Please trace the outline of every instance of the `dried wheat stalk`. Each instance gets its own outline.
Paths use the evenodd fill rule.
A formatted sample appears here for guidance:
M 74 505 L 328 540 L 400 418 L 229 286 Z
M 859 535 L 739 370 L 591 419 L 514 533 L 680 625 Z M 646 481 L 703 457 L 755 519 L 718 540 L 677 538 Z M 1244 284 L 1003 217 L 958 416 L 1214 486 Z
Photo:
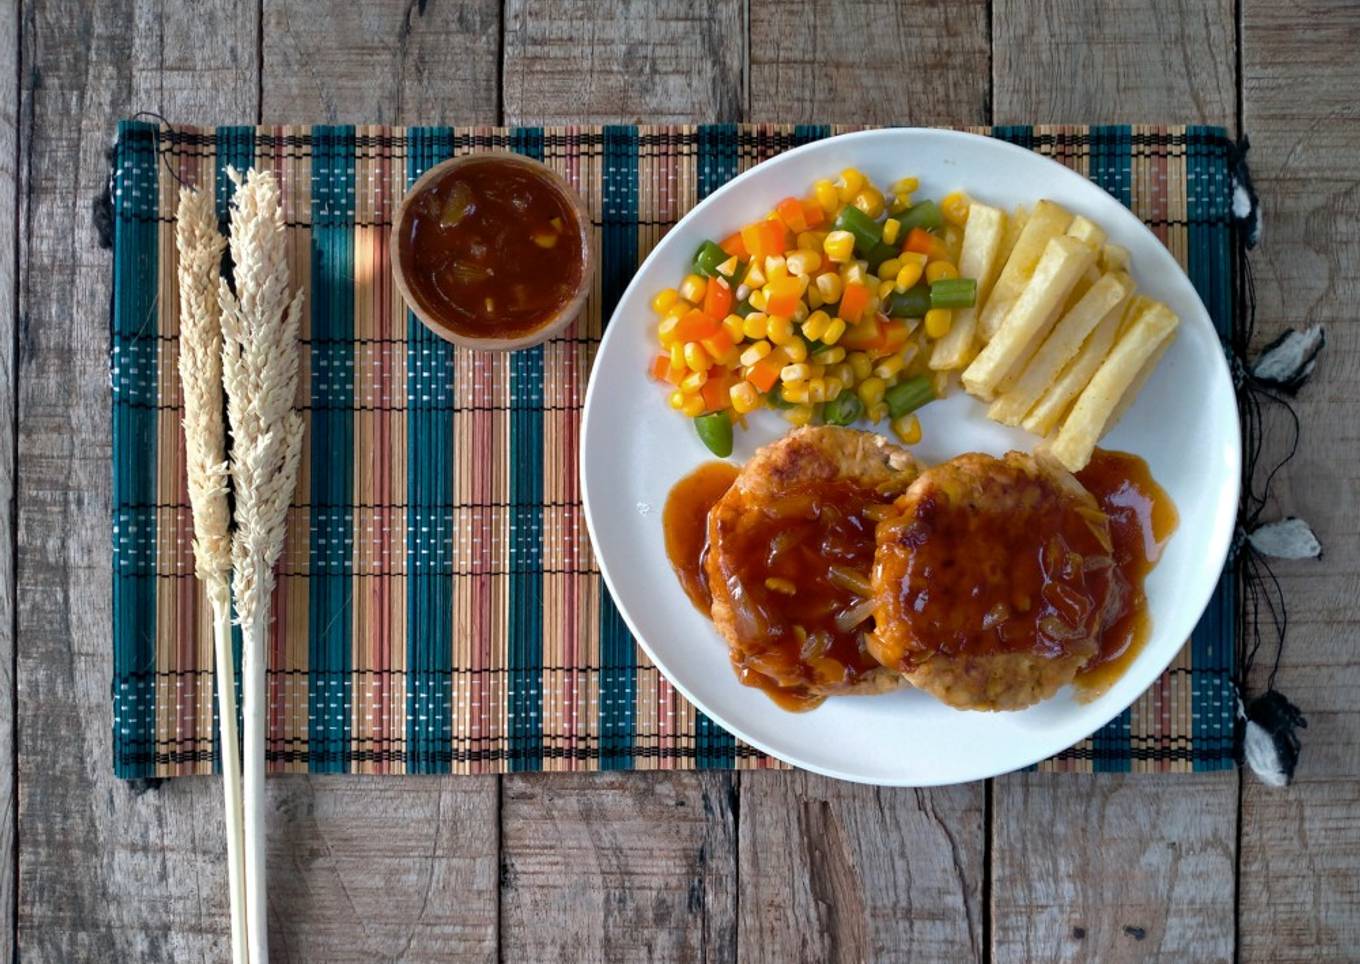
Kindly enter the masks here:
M 278 186 L 273 174 L 252 169 L 243 178 L 233 169 L 227 170 L 236 186 L 230 217 L 230 246 L 235 269 L 235 293 L 223 279 L 218 287 L 223 333 L 222 366 L 231 436 L 231 474 L 235 499 L 235 531 L 232 544 L 233 588 L 238 620 L 243 628 L 245 859 L 248 945 L 251 964 L 267 962 L 266 890 L 263 811 L 266 643 L 275 564 L 283 548 L 287 511 L 297 480 L 303 430 L 302 418 L 294 408 L 299 366 L 298 334 L 302 305 L 302 292 L 290 293 L 285 230 Z
M 242 776 L 239 755 L 231 632 L 230 576 L 232 567 L 230 521 L 227 498 L 228 464 L 226 460 L 221 367 L 222 336 L 217 290 L 220 279 L 220 261 L 226 242 L 218 231 L 212 195 L 185 188 L 180 191 L 176 227 L 180 313 L 179 373 L 183 397 L 187 485 L 193 519 L 196 572 L 203 585 L 213 613 L 214 643 L 221 735 L 233 963 L 240 964 L 246 960 L 246 936 L 243 852 Z

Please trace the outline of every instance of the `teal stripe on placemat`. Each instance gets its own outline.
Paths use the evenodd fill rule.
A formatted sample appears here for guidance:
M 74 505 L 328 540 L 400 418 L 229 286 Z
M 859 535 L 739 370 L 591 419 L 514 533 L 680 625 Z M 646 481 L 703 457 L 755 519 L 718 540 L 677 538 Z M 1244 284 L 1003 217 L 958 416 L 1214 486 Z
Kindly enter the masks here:
M 312 130 L 311 210 L 312 220 L 311 271 L 311 398 L 310 496 L 311 510 L 309 609 L 309 769 L 314 772 L 343 772 L 348 768 L 352 699 L 352 623 L 354 427 L 354 297 L 353 232 L 355 193 L 354 127 L 318 127 Z
M 698 173 L 697 196 L 701 200 L 738 174 L 739 151 L 738 146 L 738 127 L 734 124 L 700 126 L 698 133 Z M 701 769 L 712 768 L 732 768 L 735 764 L 736 740 L 730 733 L 696 708 L 696 766 Z
M 1230 144 L 1224 129 L 1198 126 L 1187 129 L 1187 209 L 1190 277 L 1224 342 L 1230 345 L 1233 331 L 1233 241 L 1230 220 L 1231 189 L 1227 154 Z M 1194 769 L 1202 771 L 1230 769 L 1233 765 L 1235 690 L 1232 681 L 1236 662 L 1235 642 L 1236 572 L 1231 565 L 1223 573 L 1206 610 L 1191 636 Z
M 1131 177 L 1132 171 L 1131 129 L 1127 126 L 1106 125 L 1090 128 L 1090 179 L 1126 207 L 1132 207 Z M 1132 717 L 1131 709 L 1126 708 L 1092 736 L 1094 753 L 1093 769 L 1098 772 L 1129 772 L 1132 764 L 1131 727 Z
M 407 661 L 406 725 L 407 771 L 413 773 L 442 773 L 451 770 L 452 748 L 451 680 L 453 627 L 453 552 L 454 390 L 455 355 L 453 346 L 438 337 L 409 310 L 407 316 L 407 533 L 406 538 L 407 606 Z M 408 129 L 408 187 L 429 168 L 453 155 L 453 130 L 448 127 L 419 127 Z
M 997 139 L 1029 149 L 1033 149 L 1033 127 L 1029 125 L 999 125 L 991 128 L 991 136 Z
M 220 229 L 224 236 L 228 236 L 230 202 L 235 192 L 235 187 L 228 174 L 228 166 L 243 174 L 254 164 L 255 130 L 254 126 L 225 126 L 216 128 L 217 155 L 214 174 L 215 207 Z M 232 631 L 234 681 L 238 734 L 245 732 L 242 721 L 243 705 L 241 682 L 242 630 L 233 618 Z M 216 689 L 218 682 L 214 673 L 213 715 L 214 723 L 214 771 L 221 772 L 220 717 Z
M 606 325 L 637 267 L 638 137 L 634 127 L 611 126 L 604 128 L 604 168 L 603 173 L 600 283 L 602 301 L 601 316 Z M 637 663 L 637 648 L 620 615 L 606 586 L 600 581 L 600 692 L 598 723 L 601 769 L 627 769 L 633 765 Z
M 510 491 L 511 515 L 508 617 L 509 768 L 514 771 L 542 769 L 543 643 L 543 571 L 544 347 L 540 345 L 510 354 Z M 516 128 L 511 135 L 510 150 L 539 160 L 543 159 L 543 133 L 541 128 Z
M 122 121 L 119 128 L 112 189 L 116 251 L 111 319 L 113 448 L 122 456 L 113 462 L 113 529 L 112 604 L 115 640 L 112 691 L 116 774 L 124 779 L 152 776 L 158 749 L 155 738 L 156 701 L 157 537 L 156 503 L 158 400 L 158 176 L 156 124 Z
M 831 125 L 800 124 L 795 126 L 793 141 L 795 146 L 800 146 L 820 140 L 831 135 Z

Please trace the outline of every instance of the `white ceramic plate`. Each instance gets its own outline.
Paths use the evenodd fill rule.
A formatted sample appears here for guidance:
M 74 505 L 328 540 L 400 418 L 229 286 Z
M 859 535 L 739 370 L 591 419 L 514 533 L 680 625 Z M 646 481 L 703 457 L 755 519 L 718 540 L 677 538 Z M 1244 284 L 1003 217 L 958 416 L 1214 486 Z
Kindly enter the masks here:
M 842 135 L 781 154 L 736 178 L 694 208 L 655 248 L 622 297 L 597 356 L 586 399 L 582 443 L 582 481 L 587 522 L 603 574 L 628 626 L 656 664 L 687 698 L 739 738 L 792 764 L 838 778 L 882 785 L 930 786 L 980 779 L 1027 766 L 1084 739 L 1132 703 L 1162 672 L 1190 635 L 1219 577 L 1233 530 L 1239 488 L 1240 440 L 1236 405 L 1224 356 L 1209 316 L 1188 279 L 1159 240 L 1123 206 L 1082 176 L 1036 154 L 991 138 L 939 130 L 889 129 Z M 1025 712 L 962 712 L 912 690 L 884 696 L 831 698 L 811 713 L 795 714 L 778 709 L 762 692 L 739 684 L 728 662 L 725 643 L 681 590 L 664 553 L 661 511 L 672 484 L 711 457 L 685 419 L 666 406 L 662 390 L 644 371 L 656 348 L 650 297 L 660 288 L 677 285 L 702 239 L 722 237 L 766 212 L 781 196 L 805 194 L 813 181 L 853 164 L 881 185 L 911 174 L 922 181 L 918 197 L 938 197 L 960 187 L 982 201 L 1010 209 L 1046 197 L 1094 220 L 1130 252 L 1139 290 L 1170 305 L 1182 320 L 1177 339 L 1129 412 L 1101 445 L 1141 455 L 1179 508 L 1180 526 L 1146 584 L 1153 629 L 1143 651 L 1109 691 L 1091 703 L 1077 703 L 1067 691 Z M 913 451 L 931 465 L 967 451 L 1030 450 L 1036 437 L 986 420 L 983 405 L 960 392 L 920 411 L 925 439 Z M 779 415 L 762 410 L 737 437 L 734 459 L 740 462 L 790 428 Z

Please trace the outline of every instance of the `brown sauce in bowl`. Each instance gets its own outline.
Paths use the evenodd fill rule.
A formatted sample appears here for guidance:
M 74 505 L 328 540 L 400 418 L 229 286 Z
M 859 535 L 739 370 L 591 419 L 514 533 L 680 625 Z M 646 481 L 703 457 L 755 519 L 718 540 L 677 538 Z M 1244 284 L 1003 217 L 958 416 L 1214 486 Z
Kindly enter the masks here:
M 398 254 L 409 293 L 422 314 L 454 333 L 472 339 L 512 338 L 529 334 L 557 318 L 577 294 L 585 268 L 581 225 L 574 205 L 548 176 L 530 164 L 503 157 L 486 157 L 459 164 L 420 188 L 407 204 L 399 229 Z

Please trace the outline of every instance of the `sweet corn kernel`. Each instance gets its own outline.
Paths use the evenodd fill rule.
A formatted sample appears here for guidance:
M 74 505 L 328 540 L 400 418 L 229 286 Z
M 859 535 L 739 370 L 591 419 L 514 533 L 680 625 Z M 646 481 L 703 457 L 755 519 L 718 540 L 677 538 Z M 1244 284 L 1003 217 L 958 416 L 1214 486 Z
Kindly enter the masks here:
M 786 260 L 783 256 L 766 256 L 764 266 L 767 283 L 779 280 L 788 276 L 788 272 Z
M 814 414 L 811 406 L 807 404 L 797 404 L 785 412 L 785 416 L 788 421 L 796 426 L 805 426 L 811 423 Z
M 809 402 L 809 389 L 806 381 L 796 381 L 781 384 L 780 396 L 789 404 L 803 404 Z
M 834 345 L 842 336 L 845 332 L 846 328 L 846 323 L 838 317 L 832 319 L 832 321 L 823 334 L 820 340 L 827 345 Z
M 813 360 L 816 364 L 825 365 L 834 365 L 839 363 L 844 360 L 846 356 L 846 350 L 842 347 L 837 346 L 828 348 L 818 352 L 813 356 Z
M 849 261 L 853 254 L 854 242 L 854 237 L 849 231 L 835 230 L 828 234 L 823 244 L 824 251 L 828 259 L 833 262 L 842 263 Z
M 857 169 L 850 166 L 841 171 L 837 186 L 838 198 L 843 203 L 850 203 L 865 185 L 866 181 L 865 176 Z
M 668 402 L 671 408 L 678 411 L 683 408 L 685 397 L 683 392 L 679 390 L 672 391 L 668 398 Z
M 823 403 L 827 398 L 826 383 L 824 378 L 816 377 L 808 380 L 808 401 L 814 404 Z
M 757 289 L 765 284 L 766 280 L 762 267 L 753 259 L 745 276 L 742 280 L 742 286 L 748 289 L 748 297 L 751 290 Z
M 901 353 L 882 359 L 874 369 L 874 374 L 883 379 L 891 379 L 898 375 L 902 370 L 905 363 Z
M 895 194 L 910 194 L 919 189 L 919 179 L 915 177 L 905 177 L 893 182 L 890 186 L 890 191 Z
M 731 280 L 736 273 L 739 266 L 739 259 L 734 255 L 716 266 L 717 273 L 727 279 Z
M 951 372 L 947 370 L 937 370 L 931 375 L 932 387 L 936 397 L 941 398 L 947 397 L 950 392 L 951 382 Z
M 733 407 L 738 414 L 746 414 L 758 407 L 760 403 L 760 397 L 752 385 L 744 380 L 734 385 L 729 389 L 729 396 Z
M 791 319 L 797 323 L 801 323 L 808 317 L 809 313 L 808 305 L 804 301 L 800 300 L 795 307 L 794 313 Z
M 882 228 L 882 239 L 885 244 L 892 245 L 896 244 L 899 237 L 901 227 L 900 220 L 890 217 L 884 221 Z
M 833 375 L 829 375 L 825 378 L 826 394 L 827 399 L 834 399 L 838 397 L 844 389 L 845 385 L 843 381 Z
M 802 333 L 807 339 L 819 340 L 829 325 L 832 319 L 826 312 L 818 310 L 812 313 L 802 325 Z
M 886 417 L 889 411 L 887 404 L 883 402 L 870 406 L 866 406 L 866 412 L 867 416 L 872 422 L 876 424 Z
M 850 386 L 855 384 L 858 380 L 851 365 L 847 362 L 842 362 L 827 369 L 827 377 L 836 379 L 844 386 Z
M 759 311 L 764 311 L 767 305 L 767 297 L 764 291 L 760 289 L 751 290 L 747 300 L 752 307 Z
M 806 294 L 806 301 L 810 308 L 814 310 L 823 307 L 825 301 L 820 290 L 816 285 L 811 285 Z
M 684 278 L 678 291 L 688 302 L 697 303 L 703 300 L 707 285 L 706 279 L 700 275 L 691 273 Z
M 742 321 L 742 332 L 745 338 L 755 341 L 766 338 L 767 332 L 767 316 L 762 312 L 755 311 L 748 314 Z
M 686 366 L 694 372 L 706 371 L 711 365 L 711 359 L 698 342 L 687 342 L 684 346 L 684 358 Z
M 952 262 L 941 260 L 928 262 L 925 272 L 926 279 L 930 284 L 940 280 L 957 278 L 959 274 L 957 267 Z
M 675 330 L 679 323 L 679 317 L 668 316 L 662 319 L 658 325 L 658 339 L 662 347 L 669 349 L 675 341 Z
M 752 344 L 741 353 L 739 361 L 744 366 L 751 366 L 756 364 L 762 359 L 771 353 L 772 347 L 769 342 L 760 339 Z
M 695 371 L 688 375 L 681 381 L 680 386 L 681 390 L 687 393 L 695 393 L 701 390 L 708 379 L 708 373 L 705 371 Z
M 918 416 L 910 413 L 894 419 L 891 424 L 893 431 L 904 444 L 915 444 L 921 441 L 921 428 Z
M 865 263 L 860 261 L 855 261 L 846 265 L 842 270 L 842 279 L 844 284 L 864 284 L 867 279 L 867 269 Z
M 869 217 L 876 219 L 883 213 L 885 205 L 883 194 L 872 186 L 866 186 L 855 195 L 852 204 Z
M 695 307 L 691 304 L 683 299 L 679 299 L 665 313 L 664 318 L 681 318 Z
M 886 382 L 882 378 L 871 376 L 863 379 L 857 387 L 857 394 L 868 410 L 882 401 L 886 388 Z
M 816 276 L 815 285 L 822 297 L 824 304 L 832 304 L 838 302 L 843 290 L 843 283 L 839 275 L 834 272 L 827 272 Z
M 947 336 L 952 324 L 952 311 L 948 309 L 929 309 L 924 316 L 924 326 L 927 336 L 932 339 L 939 339 Z
M 794 363 L 799 363 L 807 361 L 808 351 L 806 342 L 801 337 L 793 336 L 790 340 L 782 345 L 785 352 L 788 356 L 790 361 Z
M 939 203 L 942 214 L 950 222 L 961 227 L 965 225 L 968 219 L 971 201 L 969 197 L 962 191 L 955 191 L 943 197 Z
M 853 371 L 856 380 L 863 380 L 870 377 L 872 370 L 872 362 L 868 355 L 864 352 L 851 352 L 848 357 L 848 363 Z
M 779 345 L 785 345 L 794 337 L 792 320 L 778 315 L 767 318 L 767 338 L 773 343 Z
M 813 185 L 813 193 L 817 202 L 827 214 L 834 214 L 838 209 L 840 202 L 835 184 L 829 179 L 817 179 Z
M 908 211 L 912 205 L 912 195 L 909 193 L 895 193 L 892 200 L 888 206 L 889 213 L 895 215 L 901 215 Z
M 820 254 L 827 232 L 810 230 L 796 234 L 796 249 L 816 252 Z
M 926 255 L 913 252 L 904 252 L 900 259 L 901 267 L 896 277 L 895 286 L 897 291 L 904 292 L 919 282 L 924 272 L 927 262 Z
M 673 341 L 670 347 L 670 363 L 673 370 L 678 373 L 683 371 L 688 367 L 685 359 L 683 342 Z
M 722 323 L 724 329 L 730 338 L 734 343 L 738 343 L 742 341 L 745 333 L 745 321 L 741 316 L 734 314 L 729 314 L 724 319 Z
M 684 400 L 681 410 L 684 414 L 690 417 L 696 417 L 704 412 L 705 404 L 701 395 L 686 394 Z
M 651 306 L 654 311 L 659 314 L 663 314 L 674 305 L 680 296 L 676 289 L 672 288 L 665 288 L 658 292 L 653 298 L 651 302 Z
M 809 365 L 802 363 L 788 364 L 782 368 L 780 374 L 780 380 L 785 383 L 806 380 L 811 377 L 812 372 Z
M 884 280 L 879 283 L 877 291 L 877 295 L 880 302 L 888 298 L 895 290 L 896 286 L 894 280 Z
M 951 260 L 957 262 L 960 256 L 963 237 L 963 230 L 954 224 L 946 224 L 943 230 L 943 240 Z
M 880 265 L 877 272 L 879 278 L 885 280 L 894 279 L 901 269 L 902 263 L 900 259 L 895 257 L 884 260 Z
M 822 257 L 816 250 L 800 250 L 787 254 L 785 259 L 788 272 L 795 276 L 805 278 L 817 271 L 821 267 Z

